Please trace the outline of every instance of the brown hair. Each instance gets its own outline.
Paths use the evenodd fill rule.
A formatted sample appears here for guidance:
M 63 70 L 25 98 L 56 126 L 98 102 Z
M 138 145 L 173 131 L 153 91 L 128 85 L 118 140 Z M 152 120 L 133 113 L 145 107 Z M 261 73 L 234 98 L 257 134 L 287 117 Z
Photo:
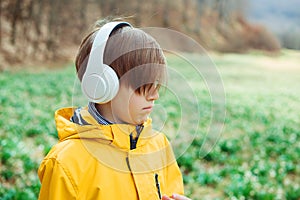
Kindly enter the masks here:
M 154 85 L 158 84 L 159 87 L 162 84 L 166 84 L 167 79 L 166 62 L 163 52 L 156 40 L 142 30 L 129 27 L 125 25 L 117 28 L 113 31 L 108 40 L 105 48 L 103 62 L 114 69 L 122 83 L 126 83 L 139 93 L 143 93 Z M 88 60 L 94 39 L 101 26 L 109 21 L 106 20 L 95 22 L 94 30 L 85 37 L 81 43 L 75 62 L 78 77 L 81 81 L 86 69 Z

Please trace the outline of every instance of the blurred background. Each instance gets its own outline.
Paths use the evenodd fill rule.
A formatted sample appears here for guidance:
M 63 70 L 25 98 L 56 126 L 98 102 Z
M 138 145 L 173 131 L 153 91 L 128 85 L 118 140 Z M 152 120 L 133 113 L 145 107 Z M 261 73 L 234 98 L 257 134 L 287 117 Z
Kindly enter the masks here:
M 57 141 L 57 136 L 53 116 L 56 109 L 72 105 L 73 85 L 76 76 L 73 63 L 81 40 L 91 29 L 95 21 L 109 16 L 124 17 L 136 27 L 164 27 L 184 33 L 202 45 L 216 66 L 222 79 L 226 96 L 226 116 L 222 133 L 212 150 L 203 157 L 201 150 L 211 118 L 212 106 L 211 97 L 207 88 L 198 85 L 197 77 L 192 77 L 194 73 L 187 67 L 184 72 L 191 77 L 187 79 L 199 97 L 200 119 L 198 132 L 184 154 L 177 159 L 183 174 L 186 194 L 193 199 L 273 199 L 300 200 L 300 103 L 300 0 L 283 1 L 261 0 L 153 0 L 149 1 L 123 0 L 0 0 L 0 180 L 0 199 L 37 199 L 40 185 L 37 175 L 39 163 Z M 161 102 L 167 113 L 168 123 L 166 127 L 171 132 L 178 129 L 180 116 L 172 98 L 167 95 Z M 168 62 L 175 70 L 180 71 L 186 62 L 167 54 Z M 183 54 L 189 59 L 197 60 L 199 56 L 190 52 Z
M 193 38 L 207 49 L 220 52 L 245 52 L 251 49 L 259 49 L 269 51 L 277 51 L 281 48 L 300 49 L 299 33 L 300 15 L 298 9 L 300 0 L 292 0 L 288 2 L 281 0 L 274 2 L 270 0 L 244 0 L 240 1 L 234 0 L 158 0 L 146 1 L 128 0 L 124 1 L 118 0 L 50 0 L 0 0 L 0 51 L 1 70 L 12 64 L 39 61 L 63 60 L 67 58 L 73 58 L 78 45 L 93 23 L 98 19 L 110 16 L 132 17 L 127 20 L 139 27 L 165 27 L 182 32 Z

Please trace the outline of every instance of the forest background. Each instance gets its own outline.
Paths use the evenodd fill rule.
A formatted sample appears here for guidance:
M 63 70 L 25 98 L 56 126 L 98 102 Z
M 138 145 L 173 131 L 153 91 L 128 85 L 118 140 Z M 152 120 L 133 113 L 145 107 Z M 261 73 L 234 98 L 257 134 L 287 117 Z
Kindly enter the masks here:
M 240 1 L 234 0 L 158 0 L 146 1 L 132 0 L 55 0 L 0 0 L 0 70 L 13 65 L 26 63 L 30 65 L 34 63 L 73 60 L 79 43 L 83 37 L 90 29 L 93 23 L 98 19 L 111 16 L 131 17 L 129 21 L 137 27 L 164 27 L 181 32 L 193 38 L 206 49 L 221 52 L 246 52 L 250 49 L 259 49 L 269 51 L 278 51 L 281 47 L 296 49 L 300 48 L 299 30 L 293 31 L 287 30 L 276 35 L 261 24 L 254 23 L 248 20 L 248 14 L 258 16 L 263 13 L 255 13 L 258 9 L 251 11 L 250 2 L 245 0 Z M 295 14 L 285 13 L 289 20 L 299 20 Z M 264 14 L 275 12 L 269 9 L 264 9 Z M 278 19 L 272 19 L 276 25 Z M 259 4 L 256 0 L 252 4 Z

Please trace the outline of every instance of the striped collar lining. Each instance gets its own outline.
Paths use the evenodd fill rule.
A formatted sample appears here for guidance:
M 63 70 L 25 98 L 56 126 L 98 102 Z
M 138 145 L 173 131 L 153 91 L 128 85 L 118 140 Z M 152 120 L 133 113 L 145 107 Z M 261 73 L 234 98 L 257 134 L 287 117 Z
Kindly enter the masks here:
M 88 110 L 91 115 L 96 119 L 99 124 L 106 125 L 110 125 L 114 123 L 104 118 L 97 110 L 95 106 L 95 103 L 91 102 L 89 102 L 88 106 Z

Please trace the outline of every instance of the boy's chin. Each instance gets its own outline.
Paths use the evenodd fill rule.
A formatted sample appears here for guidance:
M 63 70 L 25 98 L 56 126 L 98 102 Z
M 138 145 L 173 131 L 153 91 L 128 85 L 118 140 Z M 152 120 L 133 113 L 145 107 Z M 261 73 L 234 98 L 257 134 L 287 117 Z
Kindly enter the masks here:
M 147 118 L 143 119 L 139 119 L 134 122 L 134 125 L 140 125 L 146 122 L 147 120 Z

